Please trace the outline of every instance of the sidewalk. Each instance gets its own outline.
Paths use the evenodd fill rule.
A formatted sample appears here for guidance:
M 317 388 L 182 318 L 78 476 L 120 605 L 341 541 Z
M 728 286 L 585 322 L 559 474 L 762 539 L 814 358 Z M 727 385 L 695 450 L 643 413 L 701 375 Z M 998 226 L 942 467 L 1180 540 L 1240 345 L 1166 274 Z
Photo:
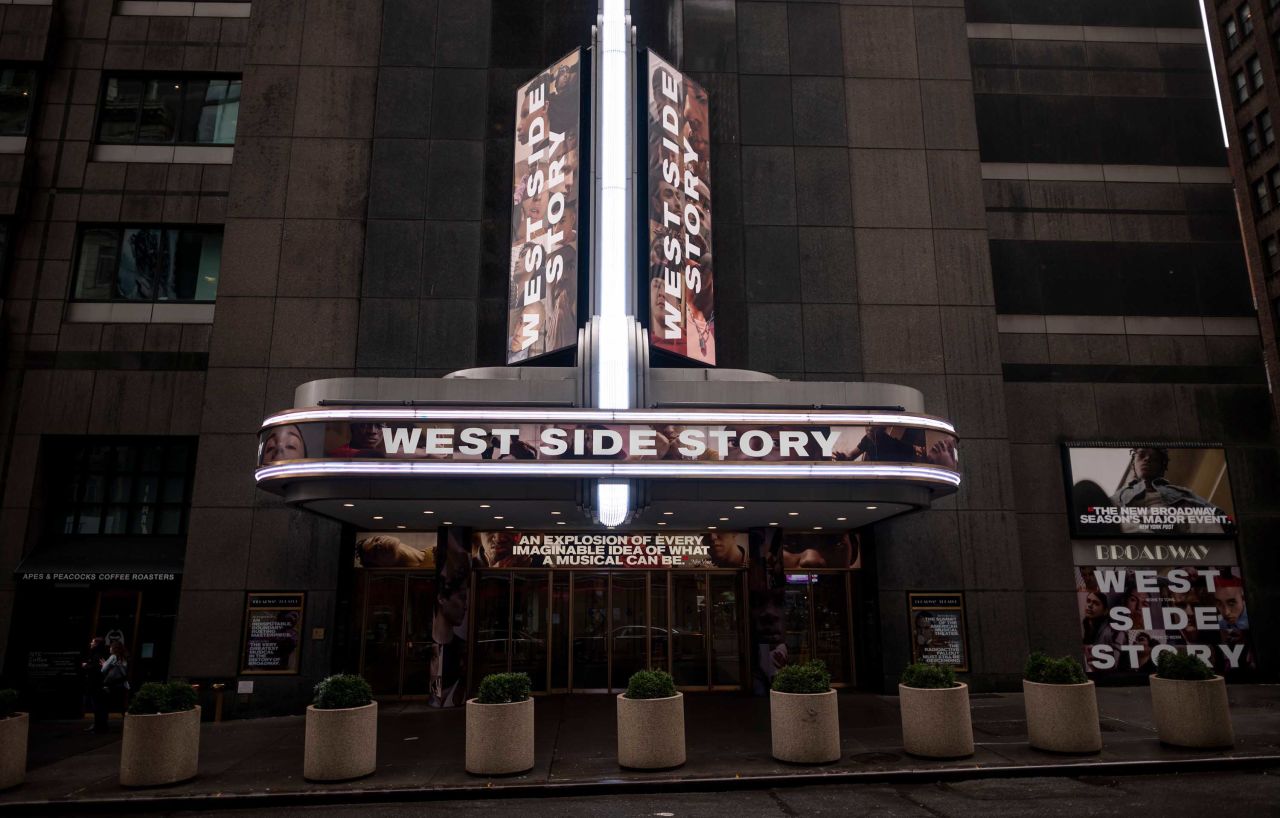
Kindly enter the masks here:
M 615 706 L 612 695 L 542 696 L 536 702 L 536 766 L 528 774 L 491 780 L 468 775 L 464 769 L 464 714 L 462 709 L 432 710 L 418 704 L 382 704 L 377 772 L 368 778 L 340 784 L 313 784 L 302 779 L 303 723 L 302 716 L 233 721 L 203 727 L 199 776 L 179 786 L 132 791 L 118 786 L 119 735 L 84 735 L 82 722 L 37 723 L 32 726 L 27 783 L 0 795 L 0 812 L 124 810 L 225 807 L 235 804 L 312 803 L 465 797 L 482 788 L 486 796 L 676 789 L 719 789 L 834 781 L 930 779 L 995 775 L 1076 775 L 1251 765 L 1280 765 L 1280 686 L 1229 687 L 1237 745 L 1228 752 L 1198 752 L 1164 747 L 1156 740 L 1146 687 L 1098 689 L 1105 749 L 1097 756 L 1060 756 L 1028 748 L 1021 694 L 984 694 L 971 699 L 977 754 L 963 761 L 928 761 L 902 753 L 897 697 L 850 693 L 839 697 L 844 755 L 837 764 L 801 768 L 776 762 L 770 755 L 768 699 L 719 694 L 686 694 L 687 764 L 678 770 L 653 773 L 622 770 L 616 765 Z

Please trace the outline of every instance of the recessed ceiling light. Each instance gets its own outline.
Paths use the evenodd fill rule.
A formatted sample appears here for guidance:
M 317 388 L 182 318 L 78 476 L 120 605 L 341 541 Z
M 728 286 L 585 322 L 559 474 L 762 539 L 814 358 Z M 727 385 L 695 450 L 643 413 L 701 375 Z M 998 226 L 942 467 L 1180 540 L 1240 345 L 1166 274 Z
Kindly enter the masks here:
M 780 524 L 777 522 L 771 522 L 770 521 L 769 526 L 777 526 Z
M 563 513 L 560 511 L 553 511 L 550 513 L 554 516 L 559 516 Z
M 378 520 L 382 520 L 385 518 L 382 516 L 373 516 L 373 518 L 371 519 Z
M 790 516 L 798 516 L 800 512 L 796 512 L 792 511 L 794 512 L 788 512 L 789 517 Z
M 718 528 L 717 527 L 713 525 L 706 527 L 710 530 L 715 530 Z
M 422 512 L 425 515 L 433 515 L 434 511 L 430 510 L 426 510 Z
M 510 530 L 514 529 L 514 526 L 508 525 L 504 527 L 505 529 Z
M 345 503 L 344 502 L 343 507 L 347 508 L 351 508 L 355 507 L 355 503 Z
M 561 521 L 557 521 L 556 524 L 561 526 L 565 525 L 565 522 Z
M 866 505 L 866 510 L 876 510 L 878 507 L 874 505 L 868 505 L 867 507 Z
M 494 516 L 493 519 L 496 520 L 503 520 L 506 518 L 503 516 Z
M 668 523 L 664 521 L 660 521 L 656 524 L 662 526 L 668 525 Z
M 482 509 L 486 509 L 491 508 L 491 504 L 481 504 L 479 507 Z
M 836 518 L 837 521 L 846 521 L 848 517 L 841 516 Z
M 821 526 L 815 526 L 814 525 L 813 530 L 823 530 L 823 527 Z
M 397 525 L 396 528 L 399 529 L 405 529 L 408 527 L 404 525 Z
M 447 526 L 452 525 L 452 522 L 450 521 L 443 521 L 442 524 L 443 525 Z
M 719 520 L 722 521 L 727 521 L 730 519 L 727 517 L 720 517 Z
M 664 511 L 663 514 L 665 516 L 671 516 L 675 513 L 671 511 Z
M 736 505 L 732 507 L 736 510 L 744 510 L 746 506 L 740 505 Z

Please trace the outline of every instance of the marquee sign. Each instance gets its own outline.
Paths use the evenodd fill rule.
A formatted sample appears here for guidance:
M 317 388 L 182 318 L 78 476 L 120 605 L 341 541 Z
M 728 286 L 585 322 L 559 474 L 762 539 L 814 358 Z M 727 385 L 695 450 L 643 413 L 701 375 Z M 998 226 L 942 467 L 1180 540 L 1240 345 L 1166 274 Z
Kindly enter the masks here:
M 821 479 L 899 479 L 949 491 L 959 485 L 957 437 L 951 424 L 935 417 L 899 412 L 807 411 L 691 411 L 566 409 L 313 409 L 289 410 L 267 419 L 259 436 L 257 482 L 326 475 L 520 475 L 532 477 L 735 478 L 815 477 Z

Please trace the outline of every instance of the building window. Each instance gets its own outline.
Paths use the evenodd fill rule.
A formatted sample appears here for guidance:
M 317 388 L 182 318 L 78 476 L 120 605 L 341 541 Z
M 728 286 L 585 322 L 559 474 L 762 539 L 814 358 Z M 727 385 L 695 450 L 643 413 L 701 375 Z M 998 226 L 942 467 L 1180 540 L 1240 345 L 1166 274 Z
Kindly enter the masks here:
M 0 136 L 26 136 L 29 132 L 34 104 L 36 75 L 34 69 L 24 68 L 1 68 L 0 73 Z
M 1273 128 L 1272 118 L 1268 110 L 1264 110 L 1258 117 L 1258 124 L 1261 134 L 1262 142 L 1264 146 L 1269 147 L 1275 143 L 1275 136 Z
M 201 227 L 117 226 L 86 227 L 81 232 L 73 295 L 77 301 L 170 302 L 211 302 L 215 300 L 219 276 L 222 244 L 222 229 Z
M 241 79 L 224 77 L 153 77 L 120 76 L 105 78 L 98 127 L 98 142 L 106 144 L 155 144 L 230 145 L 234 143 L 241 88 Z
M 1241 43 L 1241 39 L 1237 23 L 1234 18 L 1228 18 L 1223 25 L 1223 31 L 1225 43 L 1228 53 L 1235 51 Z
M 1262 149 L 1256 126 L 1251 123 L 1241 130 L 1241 138 L 1247 154 L 1248 158 L 1252 159 L 1257 158 L 1260 154 Z
M 1263 243 L 1263 248 L 1266 259 L 1266 264 L 1268 272 L 1273 274 L 1280 271 L 1280 240 L 1273 236 L 1266 239 Z
M 1266 215 L 1271 211 L 1272 207 L 1271 196 L 1266 179 L 1258 179 L 1254 184 L 1254 188 L 1255 202 L 1259 215 Z
M 1250 93 L 1248 85 L 1248 80 L 1244 71 L 1238 71 L 1232 79 L 1235 90 L 1235 94 L 1237 105 L 1242 104 L 1249 99 Z
M 1240 6 L 1237 13 L 1240 23 L 1240 29 L 1242 36 L 1247 36 L 1253 33 L 1254 27 L 1252 19 L 1251 10 L 1247 2 Z
M 1254 90 L 1260 90 L 1263 86 L 1263 72 L 1260 60 L 1258 56 L 1254 55 L 1245 63 L 1251 78 L 1251 83 Z
M 182 536 L 186 530 L 195 455 L 194 441 L 184 438 L 56 438 L 50 449 L 49 467 L 60 476 L 50 484 L 58 486 L 54 504 L 57 530 L 68 536 Z

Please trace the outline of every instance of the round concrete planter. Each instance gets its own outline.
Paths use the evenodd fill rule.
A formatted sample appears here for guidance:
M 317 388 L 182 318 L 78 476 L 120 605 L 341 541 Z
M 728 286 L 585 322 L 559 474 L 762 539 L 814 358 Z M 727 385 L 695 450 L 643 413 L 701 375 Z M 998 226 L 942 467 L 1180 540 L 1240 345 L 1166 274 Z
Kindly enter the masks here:
M 124 719 L 119 778 L 121 785 L 131 787 L 170 785 L 191 779 L 197 774 L 199 754 L 201 708 L 197 705 L 194 709 L 170 713 L 150 714 L 127 714 Z
M 1077 684 L 1046 684 L 1033 682 L 1023 679 L 1024 700 L 1030 745 L 1038 749 L 1062 753 L 1095 753 L 1101 750 L 1102 744 L 1095 688 L 1093 681 Z
M 1230 718 L 1225 679 L 1220 676 L 1201 681 L 1164 679 L 1154 674 L 1150 679 L 1153 713 L 1160 741 L 1169 745 L 1193 748 L 1224 748 L 1234 745 L 1234 735 Z
M 0 719 L 0 791 L 15 786 L 24 781 L 27 758 L 28 732 L 29 720 L 27 713 L 16 713 L 11 717 Z
M 307 707 L 306 714 L 304 757 L 304 778 L 314 781 L 341 781 L 363 777 L 375 772 L 377 757 L 377 701 L 360 707 L 340 709 L 318 709 L 313 705 Z
M 618 762 L 621 767 L 640 769 L 669 769 L 684 765 L 686 758 L 683 693 L 677 693 L 672 697 L 657 699 L 627 699 L 624 694 L 617 695 L 617 732 Z
M 838 761 L 841 757 L 838 710 L 835 690 L 814 694 L 794 694 L 770 690 L 770 710 L 772 754 L 775 759 L 786 762 L 804 764 L 818 764 Z
M 523 701 L 497 704 L 483 704 L 474 699 L 466 701 L 466 771 L 476 775 L 504 775 L 524 772 L 534 767 L 534 700 L 530 698 Z
M 917 756 L 933 758 L 958 758 L 970 756 L 974 751 L 967 684 L 959 683 L 956 687 L 939 689 L 912 688 L 899 684 L 900 705 L 904 747 L 907 753 Z

